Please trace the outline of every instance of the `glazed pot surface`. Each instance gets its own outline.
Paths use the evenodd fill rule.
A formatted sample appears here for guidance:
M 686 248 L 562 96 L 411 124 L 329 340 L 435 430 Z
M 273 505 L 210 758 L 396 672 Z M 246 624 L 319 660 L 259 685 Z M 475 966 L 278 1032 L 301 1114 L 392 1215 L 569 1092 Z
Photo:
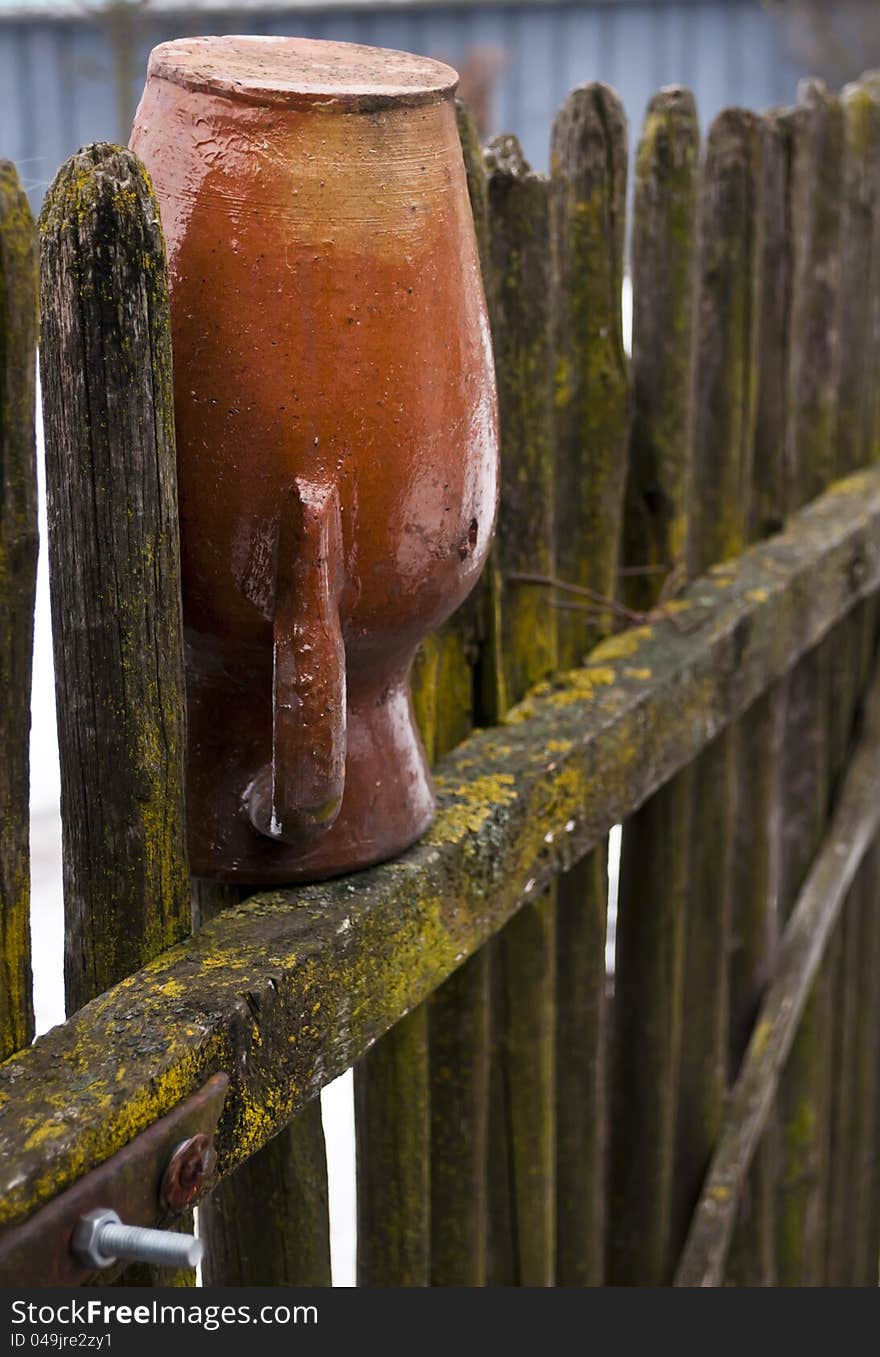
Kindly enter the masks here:
M 408 672 L 419 640 L 459 605 L 475 583 L 489 547 L 497 497 L 497 418 L 488 327 L 452 100 L 455 73 L 438 62 L 372 49 L 294 39 L 195 39 L 156 48 L 131 143 L 154 179 L 166 237 L 171 291 L 189 727 L 188 810 L 191 867 L 196 874 L 255 883 L 311 879 L 353 869 L 399 852 L 428 826 L 434 801 L 409 702 Z

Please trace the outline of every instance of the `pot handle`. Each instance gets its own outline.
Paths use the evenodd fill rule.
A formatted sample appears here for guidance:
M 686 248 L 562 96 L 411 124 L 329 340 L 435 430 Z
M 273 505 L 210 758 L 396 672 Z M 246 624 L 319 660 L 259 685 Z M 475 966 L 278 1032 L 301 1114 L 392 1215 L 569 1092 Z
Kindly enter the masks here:
M 346 740 L 346 692 L 345 653 L 339 617 L 339 599 L 343 582 L 342 534 L 338 490 L 335 484 L 321 485 L 298 478 L 282 512 L 279 535 L 274 617 L 273 716 L 272 764 L 255 779 L 246 795 L 251 821 L 263 835 L 295 845 L 319 838 L 335 822 L 344 791 Z

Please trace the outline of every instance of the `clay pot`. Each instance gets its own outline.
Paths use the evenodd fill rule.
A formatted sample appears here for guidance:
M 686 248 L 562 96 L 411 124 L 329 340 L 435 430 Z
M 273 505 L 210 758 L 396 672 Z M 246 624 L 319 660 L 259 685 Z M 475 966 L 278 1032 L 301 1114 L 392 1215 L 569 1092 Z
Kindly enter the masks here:
M 476 582 L 490 543 L 497 495 L 497 421 L 490 339 L 453 104 L 456 72 L 433 60 L 346 44 L 288 38 L 183 39 L 154 49 L 131 143 L 153 178 L 165 231 L 171 287 L 189 732 L 188 831 L 191 868 L 197 875 L 247 883 L 319 879 L 394 856 L 424 832 L 433 814 L 432 785 L 413 720 L 407 679 L 418 642 L 461 603 Z

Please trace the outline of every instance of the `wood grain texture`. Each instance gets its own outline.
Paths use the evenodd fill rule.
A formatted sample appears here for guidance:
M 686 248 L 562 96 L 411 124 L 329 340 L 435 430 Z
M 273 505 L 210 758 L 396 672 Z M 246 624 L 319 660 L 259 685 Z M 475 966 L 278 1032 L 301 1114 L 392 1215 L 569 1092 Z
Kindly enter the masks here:
M 845 778 L 841 796 L 822 844 L 799 890 L 784 931 L 776 974 L 763 1002 L 701 1198 L 676 1277 L 676 1286 L 719 1286 L 740 1186 L 761 1133 L 783 1068 L 790 1054 L 833 928 L 858 869 L 880 826 L 880 683 L 874 675 L 865 728 Z
M 870 909 L 868 871 L 860 873 L 843 910 L 825 968 L 830 1027 L 825 1033 L 829 1115 L 824 1173 L 825 1285 L 860 1284 L 859 1237 L 869 1195 L 859 1170 L 863 1152 L 859 1137 L 870 1131 L 861 1094 L 868 1075 L 860 1053 L 862 1023 L 871 1024 L 871 1001 L 862 984 L 862 948 L 870 926 L 863 916 Z M 845 474 L 871 461 L 871 409 L 875 397 L 871 330 L 880 282 L 880 260 L 876 255 L 880 185 L 880 92 L 868 81 L 846 87 L 841 98 L 844 134 L 840 239 L 840 282 L 841 350 L 834 453 L 836 475 Z M 876 607 L 873 599 L 858 608 L 834 630 L 827 642 L 830 702 L 828 715 L 830 794 L 833 801 L 850 752 L 856 718 L 873 659 Z
M 553 529 L 553 371 L 550 251 L 550 189 L 547 179 L 532 173 L 515 138 L 503 136 L 485 150 L 488 186 L 490 309 L 498 386 L 502 455 L 501 497 L 498 528 L 489 568 L 490 610 L 483 670 L 484 712 L 497 722 L 530 687 L 554 670 L 557 620 L 545 586 L 515 578 L 528 572 L 548 580 L 555 572 Z M 555 1232 L 555 1055 L 554 1040 L 555 900 L 549 897 L 528 903 L 492 945 L 492 1039 L 489 1107 L 487 1281 L 491 1285 L 552 1285 Z
M 623 827 L 616 943 L 609 1220 L 608 1281 L 613 1285 L 660 1285 L 670 1280 L 672 1265 L 671 1226 L 677 1094 L 683 1017 L 682 991 L 687 893 L 687 851 L 681 851 L 681 839 L 688 845 L 692 805 L 690 782 L 685 772 L 668 781 Z M 663 909 L 656 909 L 659 881 L 663 887 Z
M 876 890 L 869 859 L 860 870 L 842 910 L 825 965 L 826 1007 L 831 1019 L 824 1026 L 827 1113 L 826 1152 L 823 1162 L 823 1238 L 825 1251 L 823 1285 L 863 1285 L 860 1249 L 871 1214 L 870 1195 L 860 1168 L 864 1161 L 863 1136 L 872 1136 L 873 1075 L 863 1056 L 864 1043 L 877 1042 L 875 1006 L 870 987 L 864 984 L 865 964 L 863 950 L 872 955 L 872 892 Z M 877 598 L 870 598 L 860 605 L 831 632 L 826 643 L 829 678 L 828 751 L 831 804 L 837 801 L 862 716 L 862 709 L 876 654 Z
M 13 165 L 0 159 L 0 494 L 0 683 L 4 697 L 0 717 L 0 940 L 0 1060 L 29 1044 L 34 1030 L 30 953 L 29 762 L 30 698 L 37 554 L 37 511 L 34 412 L 35 353 L 37 334 L 37 273 L 35 228 L 28 204 Z
M 860 966 L 858 985 L 859 1026 L 855 1068 L 856 1101 L 853 1116 L 852 1139 L 855 1150 L 851 1188 L 859 1209 L 852 1218 L 849 1259 L 851 1284 L 869 1287 L 877 1287 L 880 1255 L 880 1161 L 876 1150 L 880 1121 L 880 978 L 880 848 L 875 840 L 862 867 L 857 888 L 861 898 L 861 926 L 859 942 Z
M 763 162 L 762 225 L 763 247 L 762 274 L 764 282 L 760 297 L 760 355 L 749 514 L 749 540 L 757 540 L 781 529 L 787 512 L 785 447 L 787 442 L 793 251 L 792 230 L 791 134 L 792 110 L 775 110 L 763 117 Z
M 793 509 L 824 490 L 834 476 L 836 454 L 834 445 L 840 372 L 840 233 L 844 147 L 844 123 L 840 101 L 819 81 L 806 81 L 800 89 L 800 103 L 792 125 L 792 229 L 793 233 L 791 350 L 789 368 L 789 414 L 787 445 L 788 506 Z
M 490 949 L 488 945 L 464 962 L 428 1001 L 431 1123 L 430 1145 L 431 1209 L 431 1284 L 435 1286 L 483 1286 L 486 1280 L 490 1017 Z
M 821 1275 L 822 1242 L 820 1237 L 823 1145 L 825 1130 L 822 1079 L 822 1051 L 827 1015 L 819 987 L 810 997 L 779 1088 L 779 1144 L 777 1176 L 777 1276 L 779 1285 L 818 1285 Z M 821 842 L 828 808 L 828 744 L 825 717 L 828 699 L 827 653 L 818 648 L 801 661 L 788 680 L 781 763 L 783 825 L 779 899 L 780 922 L 787 922 L 804 879 Z
M 330 1243 L 327 1172 L 320 1099 L 316 1097 L 285 1130 L 239 1168 L 205 1204 L 210 1211 L 210 1229 L 205 1230 L 200 1207 L 200 1232 L 205 1244 L 202 1273 L 204 1285 L 317 1287 L 330 1286 Z
M 709 129 L 701 190 L 699 312 L 697 354 L 699 377 L 695 411 L 693 496 L 688 537 L 689 567 L 695 574 L 742 551 L 748 539 L 758 384 L 764 212 L 763 122 L 757 115 L 733 108 L 720 114 Z M 696 760 L 688 772 L 692 799 L 686 916 L 682 1038 L 679 1073 L 671 1243 L 675 1256 L 681 1247 L 721 1125 L 727 1084 L 729 1012 L 728 963 L 730 944 L 736 785 L 736 733 L 728 731 Z
M 487 947 L 468 960 L 431 997 L 428 1013 L 430 1079 L 431 1285 L 482 1286 L 486 1277 L 490 952 Z M 464 739 L 482 712 L 477 673 L 484 633 L 492 567 L 487 567 L 476 593 L 446 626 L 457 634 L 467 665 L 458 665 L 459 684 L 452 684 L 447 667 L 440 662 L 432 714 L 420 724 L 432 763 Z M 470 111 L 458 100 L 457 118 L 484 285 L 490 287 L 488 187 L 482 149 Z
M 631 407 L 630 376 L 623 346 L 621 297 L 626 217 L 628 126 L 621 100 L 609 86 L 594 82 L 573 91 L 555 117 L 551 141 L 552 223 L 555 296 L 555 574 L 566 584 L 593 591 L 588 606 L 582 596 L 559 589 L 558 640 L 560 665 L 576 664 L 590 644 L 613 629 L 613 616 L 603 601 L 617 596 Z M 599 1285 L 605 1277 L 607 1112 L 605 1054 L 607 1028 L 604 942 L 607 918 L 607 844 L 603 844 L 557 880 L 556 1037 L 556 1283 L 563 1286 Z
M 610 600 L 616 596 L 629 432 L 629 378 L 623 344 L 621 300 L 624 252 L 628 130 L 626 116 L 618 95 L 607 85 L 592 83 L 577 88 L 566 99 L 554 121 L 551 145 L 554 268 L 556 276 L 556 552 L 558 577 L 567 583 L 592 590 Z M 583 611 L 568 610 L 560 614 L 558 648 L 560 668 L 578 665 L 592 643 L 610 630 L 611 617 L 600 609 L 598 625 Z
M 728 1075 L 734 1081 L 744 1056 L 760 1002 L 773 971 L 777 943 L 781 818 L 780 758 L 787 686 L 782 682 L 763 695 L 734 730 L 735 792 L 732 886 L 731 945 L 728 970 L 729 996 Z M 748 521 L 748 539 L 756 541 L 782 528 L 786 511 L 785 450 L 788 411 L 787 394 L 791 313 L 791 110 L 776 110 L 763 118 L 762 273 L 757 399 Z M 755 1155 L 751 1173 L 743 1187 L 738 1218 L 729 1253 L 726 1283 L 741 1286 L 773 1286 L 775 1275 L 775 1126 L 771 1115 L 769 1129 Z
M 792 292 L 787 441 L 787 503 L 790 512 L 824 490 L 837 472 L 836 431 L 841 364 L 841 229 L 845 134 L 841 102 L 816 80 L 801 85 L 800 103 L 790 122 L 791 180 Z M 823 1276 L 826 1220 L 824 1206 L 828 1168 L 830 1093 L 828 1056 L 833 1009 L 830 972 L 824 967 L 805 1010 L 779 1089 L 779 1142 L 777 1172 L 777 1281 L 779 1285 L 819 1285 Z M 831 689 L 830 642 L 806 657 L 789 678 L 781 770 L 783 830 L 779 904 L 781 921 L 785 922 L 820 843 L 828 811 L 831 787 L 828 717 Z
M 840 231 L 840 257 L 839 304 L 842 344 L 836 414 L 835 475 L 858 469 L 873 460 L 872 434 L 873 414 L 876 402 L 876 354 L 873 331 L 880 302 L 880 257 L 876 251 L 880 238 L 880 86 L 867 81 L 847 86 L 841 97 L 843 125 L 843 174 Z
M 610 1180 L 609 1278 L 613 1283 L 658 1282 L 669 1275 L 669 1240 L 677 1079 L 681 1039 L 683 958 L 691 802 L 688 774 L 682 772 L 625 822 L 620 867 L 615 972 L 615 1015 Z M 697 282 L 697 217 L 700 149 L 696 109 L 690 92 L 677 89 L 658 93 L 649 105 L 637 152 L 633 212 L 633 419 L 629 455 L 623 558 L 626 567 L 662 567 L 662 573 L 624 578 L 624 597 L 633 607 L 654 608 L 664 589 L 683 582 L 691 499 Z
M 65 901 L 65 981 L 68 1011 L 73 1012 L 189 932 L 190 910 L 183 823 L 183 756 L 185 725 L 169 315 L 162 236 L 155 201 L 141 166 L 127 150 L 96 145 L 65 164 L 49 192 L 41 219 L 43 328 L 42 355 L 53 628 L 61 766 Z
M 147 177 L 133 154 L 118 147 L 96 145 L 67 161 L 48 192 L 41 217 L 42 381 L 46 449 L 50 574 L 60 759 L 65 913 L 65 990 L 68 1013 L 76 1010 L 189 932 L 190 914 L 183 803 L 185 712 L 169 311 L 164 248 L 157 207 Z M 124 1274 L 127 1284 L 194 1285 L 195 1275 L 134 1266 Z
M 624 582 L 624 600 L 633 608 L 647 610 L 655 606 L 665 578 L 683 580 L 691 492 L 694 400 L 698 185 L 700 178 L 700 139 L 696 107 L 691 91 L 673 87 L 655 95 L 648 107 L 636 155 L 632 215 L 632 415 L 623 534 L 623 565 L 633 571 L 648 565 L 660 573 L 628 576 Z
M 555 1286 L 602 1286 L 606 1275 L 608 1098 L 606 1053 L 608 1033 L 605 954 L 609 891 L 607 843 L 600 845 L 558 879 L 556 923 L 556 1241 Z
M 367 1077 L 355 1075 L 355 1097 L 358 1179 L 357 1270 L 359 1286 L 427 1286 L 430 1278 L 430 1134 L 428 1026 L 426 1005 L 421 1005 L 395 1025 L 393 1039 L 377 1062 L 371 1063 Z M 382 1218 L 377 1220 L 376 1201 L 382 1204 Z

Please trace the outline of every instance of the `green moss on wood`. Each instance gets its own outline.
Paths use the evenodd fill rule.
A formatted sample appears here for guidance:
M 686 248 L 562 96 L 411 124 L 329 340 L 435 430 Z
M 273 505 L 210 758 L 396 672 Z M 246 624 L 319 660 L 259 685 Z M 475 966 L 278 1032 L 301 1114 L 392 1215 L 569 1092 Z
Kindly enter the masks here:
M 841 357 L 840 274 L 840 237 L 845 135 L 842 104 L 819 80 L 803 83 L 798 117 L 791 123 L 792 151 L 793 275 L 792 336 L 797 338 L 792 347 L 789 378 L 789 422 L 787 448 L 789 480 L 788 505 L 794 509 L 822 491 L 833 478 L 836 468 L 835 436 Z
M 52 593 L 65 837 L 66 983 L 68 1007 L 74 1009 L 189 932 L 189 883 L 184 850 L 183 793 L 184 702 L 169 304 L 159 212 L 145 170 L 130 152 L 111 146 L 92 146 L 66 162 L 48 192 L 41 218 L 44 311 L 42 359 L 51 537 Z
M 550 285 L 549 186 L 545 179 L 531 172 L 514 137 L 501 137 L 489 145 L 486 155 L 490 226 L 491 320 L 498 387 L 501 442 L 501 498 L 488 587 L 494 590 L 492 627 L 484 665 L 483 703 L 487 719 L 496 719 L 532 685 L 552 671 L 556 660 L 556 618 L 544 587 L 511 579 L 517 572 L 552 576 L 556 567 L 553 539 L 553 380 Z
M 614 1054 L 612 1093 L 609 1241 L 609 1277 L 612 1282 L 658 1283 L 671 1277 L 671 1215 L 674 1179 L 674 1133 L 680 1045 L 691 804 L 690 780 L 686 772 L 674 778 L 626 823 L 619 879 Z M 665 567 L 665 573 L 627 579 L 624 594 L 630 603 L 647 609 L 655 605 L 665 580 L 682 585 L 690 514 L 693 452 L 699 134 L 694 100 L 688 91 L 674 89 L 657 94 L 649 106 L 637 154 L 633 228 L 633 414 L 623 548 L 625 565 Z M 631 1154 L 632 1141 L 648 1123 L 653 1129 L 650 1143 L 637 1158 Z M 625 633 L 610 644 L 619 648 L 635 633 Z
M 837 406 L 835 474 L 845 474 L 875 459 L 878 450 L 874 445 L 875 427 L 880 401 L 877 390 L 878 326 L 880 271 L 877 248 L 880 243 L 880 89 L 866 82 L 846 87 L 841 98 L 843 122 L 843 172 L 840 235 L 840 290 L 841 362 Z
M 701 193 L 700 224 L 701 243 L 699 296 L 698 381 L 696 400 L 693 497 L 688 552 L 689 572 L 697 573 L 742 551 L 748 537 L 758 376 L 758 342 L 763 251 L 763 210 L 762 124 L 758 116 L 737 108 L 720 113 L 709 130 Z
M 565 581 L 593 589 L 607 597 L 615 597 L 629 430 L 629 378 L 623 345 L 621 312 L 627 164 L 627 122 L 619 97 L 607 85 L 589 84 L 572 91 L 555 120 L 552 137 L 553 236 L 556 297 L 556 508 L 557 574 Z M 593 629 L 574 611 L 559 617 L 559 663 L 564 667 L 575 666 L 608 624 Z
M 430 1279 L 430 1125 L 428 1059 L 428 1008 L 424 1004 L 398 1023 L 384 1040 L 381 1058 L 355 1067 L 355 1096 L 358 1149 L 358 1278 L 360 1286 L 428 1286 Z M 381 1202 L 381 1217 L 377 1218 L 376 1205 Z
M 606 1046 L 607 1042 L 605 948 L 607 921 L 608 873 L 607 845 L 602 843 L 557 882 L 556 957 L 556 1240 L 555 1285 L 560 1286 L 598 1286 L 604 1283 L 606 1235 L 606 1145 L 608 1126 L 606 1099 Z
M 709 130 L 700 194 L 699 311 L 695 408 L 693 491 L 688 528 L 688 564 L 692 573 L 740 552 L 748 541 L 758 385 L 760 306 L 764 244 L 764 195 L 763 128 L 760 117 L 732 108 L 719 115 Z M 733 732 L 726 732 L 703 752 L 686 773 L 692 805 L 688 846 L 682 1010 L 669 1249 L 665 1264 L 668 1275 L 682 1246 L 721 1124 L 727 1081 L 729 1004 L 728 993 L 736 768 Z
M 793 126 L 797 119 L 791 110 L 775 110 L 763 117 L 763 252 L 760 303 L 760 353 L 748 533 L 752 540 L 779 530 L 786 519 L 788 491 L 786 454 L 792 330 L 791 325 L 792 283 L 795 240 L 792 211 L 792 162 Z
M 489 219 L 490 313 L 498 387 L 501 442 L 501 493 L 498 526 L 488 575 L 489 605 L 481 691 L 484 718 L 496 721 L 555 667 L 557 619 L 545 586 L 516 579 L 517 574 L 536 574 L 545 580 L 554 576 L 554 481 L 553 320 L 550 255 L 550 184 L 531 170 L 515 137 L 497 137 L 486 150 Z M 487 1280 L 491 1285 L 549 1285 L 553 1279 L 555 1145 L 553 1080 L 555 901 L 546 895 L 518 916 L 493 943 L 491 959 L 493 1037 L 490 1096 L 487 1200 Z M 513 800 L 517 789 L 511 784 L 498 789 Z
M 625 597 L 632 607 L 648 610 L 655 604 L 665 577 L 684 566 L 692 470 L 697 228 L 700 145 L 696 108 L 690 91 L 673 88 L 656 94 L 649 105 L 637 151 L 632 226 L 633 344 L 632 374 L 633 406 L 624 525 L 623 562 L 630 568 L 647 566 L 667 572 L 633 577 L 626 582 Z
M 34 417 L 34 376 L 37 329 L 37 275 L 35 227 L 26 198 L 13 165 L 0 159 L 0 688 L 4 694 L 0 716 L 0 747 L 4 756 L 0 773 L 0 1059 L 27 1045 L 33 1036 L 29 919 L 30 897 L 29 854 L 29 750 L 31 672 L 37 552 L 37 515 Z

